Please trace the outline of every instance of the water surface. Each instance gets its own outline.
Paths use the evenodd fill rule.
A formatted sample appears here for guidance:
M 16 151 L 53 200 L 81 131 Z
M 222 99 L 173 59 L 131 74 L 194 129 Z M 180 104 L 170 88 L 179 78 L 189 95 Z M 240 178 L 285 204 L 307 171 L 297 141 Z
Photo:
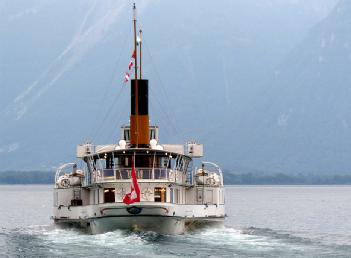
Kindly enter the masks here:
M 75 257 L 215 257 L 351 257 L 351 186 L 235 186 L 226 188 L 226 208 L 228 216 L 224 228 L 213 228 L 194 231 L 178 236 L 159 235 L 152 232 L 136 233 L 117 230 L 109 233 L 97 235 L 87 235 L 75 230 L 66 230 L 55 228 L 50 218 L 52 214 L 52 190 L 50 185 L 32 186 L 0 186 L 0 200 L 2 204 L 0 211 L 0 255 L 7 257 L 62 257 L 71 255 Z

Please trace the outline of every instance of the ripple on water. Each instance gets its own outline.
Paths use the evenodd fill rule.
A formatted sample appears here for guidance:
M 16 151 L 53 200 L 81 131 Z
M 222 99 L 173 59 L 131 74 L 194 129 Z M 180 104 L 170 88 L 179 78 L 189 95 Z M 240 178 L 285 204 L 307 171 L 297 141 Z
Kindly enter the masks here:
M 32 226 L 24 228 L 17 228 L 10 230 L 1 229 L 0 234 L 0 241 L 1 253 L 9 256 L 32 257 L 60 257 L 64 256 L 87 257 L 107 256 L 138 257 L 174 257 L 178 256 L 215 257 L 232 257 L 236 255 L 243 257 L 294 257 L 298 256 L 311 257 L 316 256 L 327 257 L 331 254 L 343 256 L 350 253 L 350 246 L 326 246 L 306 238 L 298 237 L 286 232 L 278 232 L 270 229 L 258 228 L 247 228 L 239 229 L 229 228 L 196 230 L 184 235 L 173 236 L 169 235 L 162 235 L 152 232 L 139 232 L 117 231 L 96 235 L 88 235 L 76 230 L 59 229 L 52 226 Z

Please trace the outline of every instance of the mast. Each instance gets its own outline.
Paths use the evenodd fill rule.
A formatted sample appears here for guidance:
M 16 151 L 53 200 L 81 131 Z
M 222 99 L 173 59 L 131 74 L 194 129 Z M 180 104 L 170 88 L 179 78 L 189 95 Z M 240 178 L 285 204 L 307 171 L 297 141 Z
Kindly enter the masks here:
M 139 135 L 138 116 L 139 112 L 138 101 L 139 103 L 138 96 L 139 98 L 138 89 L 138 66 L 137 47 L 137 43 L 136 24 L 136 6 L 134 2 L 133 7 L 133 12 L 134 20 L 133 18 L 134 28 L 134 43 L 135 63 L 135 82 L 134 86 L 135 96 L 135 115 L 137 119 L 136 120 L 136 125 L 134 133 L 136 136 L 136 146 L 138 149 L 139 139 Z
M 137 67 L 138 69 L 138 64 L 137 60 L 138 62 L 137 53 L 137 40 L 136 23 L 136 6 L 134 2 L 133 7 L 133 15 L 134 19 L 133 17 L 134 31 L 134 45 L 135 61 L 135 80 L 137 80 L 138 76 L 137 77 L 138 73 L 137 75 L 138 70 Z
M 135 71 L 134 78 L 131 82 L 131 105 L 130 128 L 130 143 L 131 147 L 140 148 L 148 148 L 150 139 L 149 132 L 149 126 L 148 103 L 148 80 L 142 79 L 141 56 L 142 52 L 141 48 L 141 42 L 139 42 L 140 45 L 138 45 L 136 19 L 136 7 L 134 2 L 133 9 L 133 13 L 134 17 L 133 21 L 134 29 L 134 45 L 135 67 Z M 138 46 L 139 46 L 140 60 L 140 67 L 138 67 Z M 138 69 L 140 69 L 140 78 L 138 78 Z M 140 29 L 140 39 L 142 32 Z

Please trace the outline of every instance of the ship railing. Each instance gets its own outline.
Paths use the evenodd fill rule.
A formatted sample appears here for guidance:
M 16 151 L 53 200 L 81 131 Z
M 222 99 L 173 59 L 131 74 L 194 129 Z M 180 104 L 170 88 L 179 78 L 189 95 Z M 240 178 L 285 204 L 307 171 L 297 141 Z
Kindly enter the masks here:
M 68 172 L 65 172 L 68 167 L 70 171 L 69 173 L 71 173 L 75 171 L 76 169 L 76 165 L 77 167 L 76 163 L 67 163 L 65 164 L 64 164 L 57 168 L 55 175 L 55 183 L 58 182 L 59 177 L 63 174 Z
M 186 175 L 182 172 L 177 170 L 161 168 L 139 168 L 135 168 L 138 181 L 139 180 L 157 180 L 181 183 L 185 179 Z M 93 171 L 92 176 L 92 182 L 100 183 L 101 182 L 107 182 L 116 181 L 131 180 L 131 168 L 119 168 L 117 169 L 106 169 Z
M 216 163 L 205 161 L 201 162 L 206 166 L 211 166 L 216 169 L 213 170 L 219 175 L 220 180 L 220 184 L 223 185 L 223 173 L 220 167 Z
M 196 185 L 209 185 L 213 187 L 214 186 L 223 186 L 223 173 L 220 167 L 216 164 L 212 162 L 203 161 L 202 164 L 202 168 L 197 168 L 193 171 Z

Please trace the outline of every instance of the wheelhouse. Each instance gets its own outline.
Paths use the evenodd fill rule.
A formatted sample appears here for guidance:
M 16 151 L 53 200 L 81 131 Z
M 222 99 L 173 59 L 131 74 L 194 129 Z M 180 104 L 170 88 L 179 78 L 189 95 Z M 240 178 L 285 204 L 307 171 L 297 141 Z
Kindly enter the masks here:
M 86 164 L 87 174 L 85 184 L 88 185 L 96 183 L 124 181 L 130 181 L 133 160 L 137 176 L 139 182 L 156 181 L 163 182 L 163 181 L 175 183 L 183 185 L 192 184 L 192 159 L 188 156 L 172 152 L 158 150 L 142 149 L 127 149 L 125 150 L 112 151 L 89 155 L 83 158 Z

